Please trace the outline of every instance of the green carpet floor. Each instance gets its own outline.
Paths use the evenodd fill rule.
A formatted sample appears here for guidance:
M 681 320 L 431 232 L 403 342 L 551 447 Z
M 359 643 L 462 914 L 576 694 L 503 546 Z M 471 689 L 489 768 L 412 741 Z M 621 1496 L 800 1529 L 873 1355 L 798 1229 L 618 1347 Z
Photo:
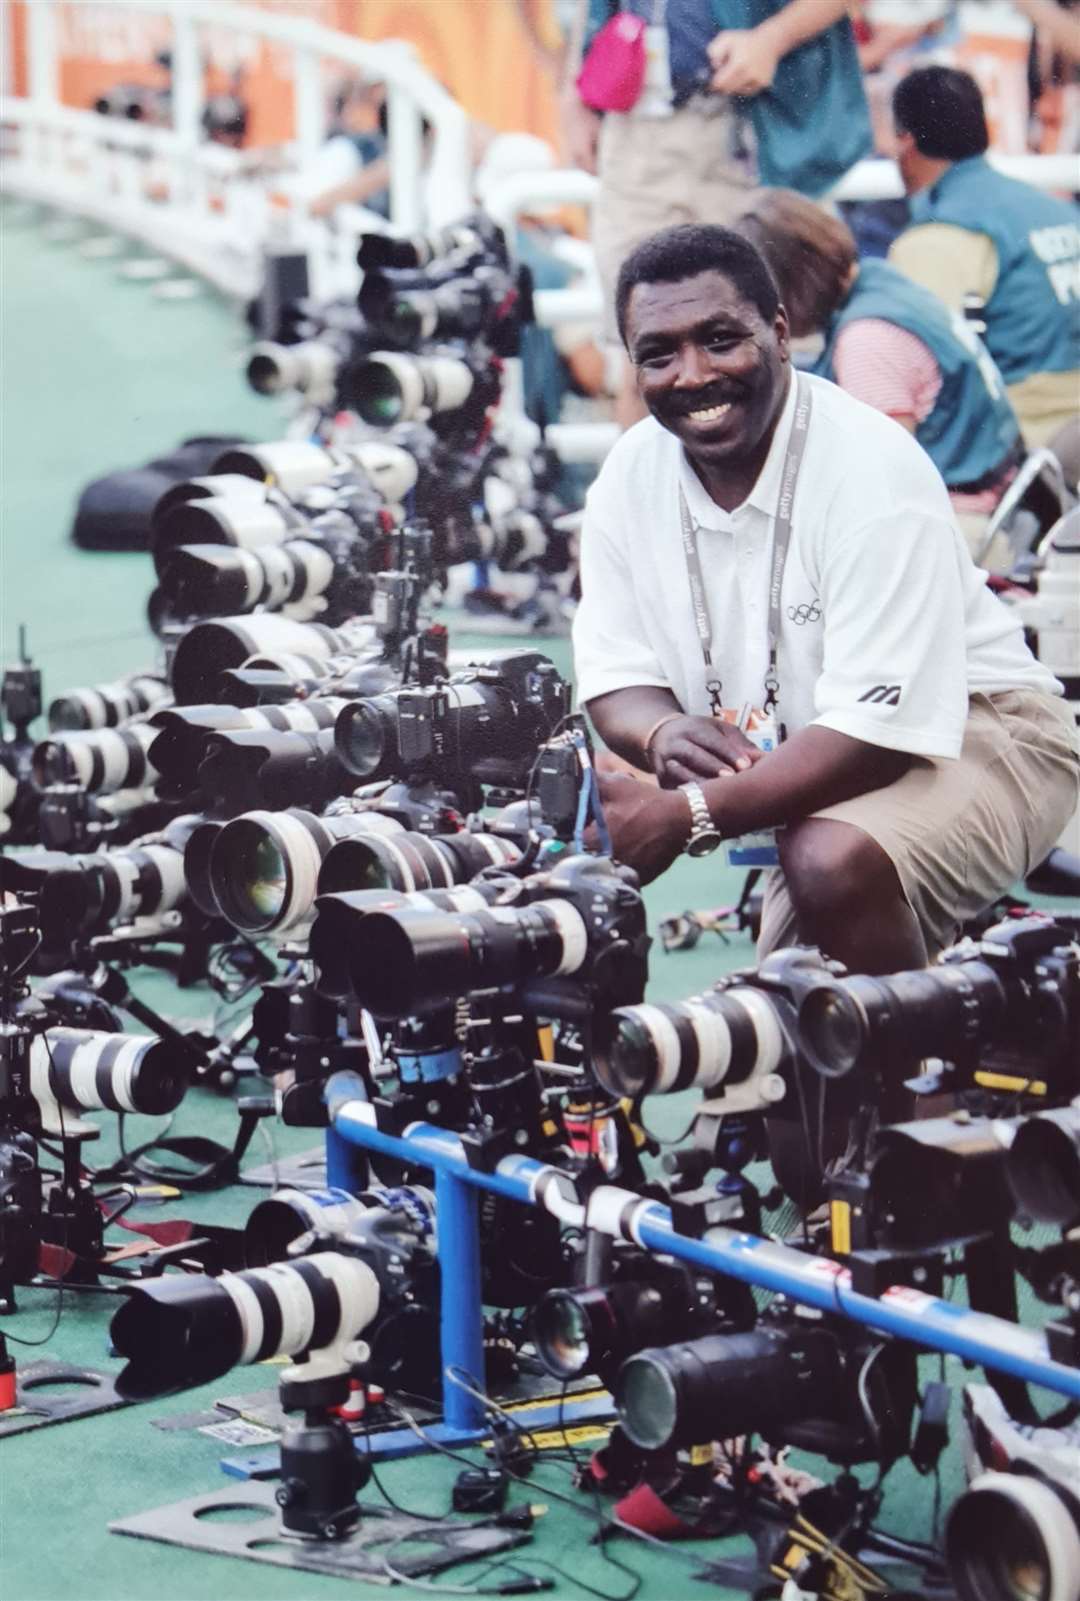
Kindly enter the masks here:
M 152 571 L 145 556 L 84 554 L 69 544 L 68 531 L 77 493 L 86 480 L 168 450 L 187 434 L 239 431 L 256 438 L 274 438 L 284 415 L 246 390 L 242 376 L 243 330 L 236 311 L 206 293 L 191 301 L 160 302 L 145 285 L 120 280 L 115 262 L 82 260 L 71 245 L 49 244 L 39 222 L 10 205 L 2 210 L 4 388 L 0 424 L 0 661 L 14 658 L 17 623 L 27 623 L 31 650 L 44 671 L 46 697 L 153 662 L 154 642 L 142 619 Z M 218 1396 L 274 1385 L 275 1370 L 255 1367 L 173 1399 L 15 1437 L 0 1446 L 0 1591 L 7 1601 L 181 1601 L 186 1598 L 344 1596 L 344 1581 L 214 1558 L 108 1534 L 108 1520 L 222 1486 L 220 1444 L 197 1433 L 156 1429 L 154 1419 L 204 1409 Z M 554 1498 L 570 1489 L 565 1467 L 550 1466 L 513 1499 L 549 1503 L 530 1551 L 562 1567 L 557 1597 L 603 1593 L 614 1601 L 629 1601 L 634 1583 L 590 1545 L 590 1520 Z M 5 1332 L 28 1341 L 46 1339 L 43 1354 L 108 1368 L 107 1322 L 117 1302 L 100 1296 L 65 1295 L 58 1322 L 55 1293 L 22 1291 L 19 1313 L 5 1320 Z M 651 995 L 671 999 L 695 992 L 732 967 L 752 962 L 751 944 L 706 938 L 694 952 L 654 956 Z M 741 877 L 711 863 L 682 862 L 647 894 L 651 918 L 735 898 Z M 620 1541 L 617 1555 L 639 1577 L 642 1601 L 734 1593 L 696 1582 L 685 1561 Z M 385 1484 L 397 1498 L 428 1513 L 445 1510 L 456 1465 L 429 1455 L 384 1470 Z M 903 1466 L 891 1477 L 883 1522 L 909 1537 L 928 1537 L 933 1513 L 932 1486 Z M 194 1091 L 177 1112 L 173 1131 L 230 1139 L 236 1116 L 231 1101 Z M 141 1214 L 242 1223 L 258 1193 L 240 1187 Z M 152 977 L 139 988 L 154 1003 L 198 1016 L 211 1012 L 209 991 L 173 992 Z M 649 1110 L 656 1127 L 669 1135 L 686 1124 L 685 1097 Z M 314 1144 L 312 1134 L 275 1128 L 268 1136 L 280 1155 Z M 108 1127 L 89 1157 L 101 1162 L 115 1150 L 115 1131 Z M 155 1125 L 133 1118 L 127 1137 L 133 1143 Z M 946 1488 L 959 1484 L 954 1452 L 946 1469 Z M 444 1582 L 469 1583 L 469 1569 L 457 1569 Z M 565 667 L 566 644 L 555 641 L 550 652 Z M 268 1149 L 257 1141 L 250 1161 L 265 1161 Z M 352 1594 L 386 1593 L 352 1581 Z M 13 1345 L 21 1361 L 40 1352 Z

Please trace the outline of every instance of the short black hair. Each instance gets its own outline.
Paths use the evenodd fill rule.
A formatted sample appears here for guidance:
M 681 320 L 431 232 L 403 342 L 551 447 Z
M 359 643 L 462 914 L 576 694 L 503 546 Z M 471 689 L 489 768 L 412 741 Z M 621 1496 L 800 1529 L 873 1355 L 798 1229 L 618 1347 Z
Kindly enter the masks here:
M 989 146 L 989 136 L 982 93 L 974 78 L 965 71 L 939 65 L 931 65 L 910 71 L 898 84 L 893 94 L 893 116 L 897 130 L 911 134 L 918 152 L 930 158 L 958 161 L 983 154 Z
M 615 303 L 617 326 L 624 343 L 627 305 L 633 289 L 641 283 L 677 282 L 707 271 L 722 272 L 755 307 L 766 322 L 772 321 L 781 302 L 776 280 L 762 254 L 747 240 L 731 229 L 713 225 L 683 224 L 665 228 L 642 241 L 622 263 L 616 284 Z

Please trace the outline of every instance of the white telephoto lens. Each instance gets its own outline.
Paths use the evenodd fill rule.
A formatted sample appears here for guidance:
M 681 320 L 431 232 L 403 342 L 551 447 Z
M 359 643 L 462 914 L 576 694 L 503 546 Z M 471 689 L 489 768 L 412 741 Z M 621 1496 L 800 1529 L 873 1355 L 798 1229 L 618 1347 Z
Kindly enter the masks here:
M 368 477 L 387 503 L 392 504 L 402 501 L 415 486 L 419 476 L 418 464 L 412 455 L 400 447 L 376 441 L 369 441 L 353 447 L 347 452 Z
M 335 458 L 320 446 L 302 439 L 288 439 L 243 448 L 237 453 L 255 462 L 262 470 L 266 482 L 279 489 L 289 499 L 295 498 L 308 489 L 327 480 L 335 471 Z
M 456 409 L 465 403 L 473 388 L 473 375 L 465 364 L 451 357 L 434 356 L 428 359 L 426 363 L 430 376 L 429 380 L 434 392 L 433 411 L 438 412 Z
M 197 503 L 200 510 L 218 526 L 226 537 L 226 542 L 243 551 L 261 550 L 281 544 L 290 534 L 289 524 L 279 508 L 269 501 L 246 496 Z M 171 532 L 182 519 L 178 517 L 165 525 Z M 253 480 L 249 480 L 262 495 L 265 487 Z M 199 538 L 204 538 L 205 520 L 199 529 Z M 184 542 L 199 543 L 198 538 Z
M 1051 1484 L 1029 1474 L 991 1471 L 976 1477 L 951 1510 L 945 1533 L 945 1551 L 950 1575 L 964 1601 L 1014 1601 L 1018 1597 L 1037 1597 L 1039 1601 L 1080 1601 L 1080 1531 L 1067 1505 Z
M 588 930 L 581 914 L 570 902 L 558 898 L 534 903 L 545 911 L 554 924 L 562 942 L 562 954 L 555 972 L 557 976 L 572 974 L 579 971 L 587 960 L 589 944 Z

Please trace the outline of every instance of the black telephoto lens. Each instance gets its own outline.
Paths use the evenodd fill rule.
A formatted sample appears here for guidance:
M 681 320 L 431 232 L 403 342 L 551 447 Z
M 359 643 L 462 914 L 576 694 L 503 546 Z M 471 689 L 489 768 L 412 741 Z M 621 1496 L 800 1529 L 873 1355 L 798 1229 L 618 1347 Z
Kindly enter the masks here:
M 197 770 L 204 753 L 206 738 L 213 731 L 251 727 L 251 717 L 237 706 L 213 704 L 175 708 L 157 715 L 154 720 L 157 735 L 150 749 L 150 758 L 159 772 L 159 793 L 167 798 L 177 798 L 195 791 L 198 785 Z
M 185 544 L 170 551 L 160 570 L 162 595 L 172 615 L 178 618 L 237 614 L 255 609 L 267 591 L 263 567 L 255 553 L 207 544 Z M 280 604 L 270 609 L 280 609 Z
M 692 1289 L 685 1275 L 674 1275 L 669 1283 L 631 1281 L 579 1289 L 558 1288 L 547 1292 L 536 1305 L 532 1319 L 532 1336 L 540 1360 L 551 1375 L 564 1381 L 591 1372 L 606 1378 L 627 1355 L 673 1333 L 690 1333 Z
M 339 757 L 348 770 L 362 780 L 370 782 L 394 775 L 398 765 L 397 714 L 398 704 L 396 695 L 388 694 L 350 702 L 341 710 L 335 730 L 335 742 Z
M 820 1328 L 801 1331 L 759 1329 L 748 1333 L 706 1336 L 690 1342 L 640 1351 L 623 1365 L 616 1385 L 616 1400 L 623 1429 L 634 1444 L 650 1451 L 736 1436 L 753 1431 L 768 1436 L 771 1430 L 812 1417 L 826 1416 L 842 1404 L 843 1369 L 835 1337 Z
M 1006 1177 L 1006 1150 L 997 1119 L 967 1116 L 963 1119 L 940 1117 L 880 1128 L 867 1166 L 878 1241 L 883 1246 L 913 1249 L 1006 1226 L 1012 1210 Z
M 235 817 L 246 811 L 263 808 L 278 810 L 303 804 L 319 806 L 350 791 L 355 780 L 342 768 L 335 751 L 332 730 L 316 733 L 249 729 L 212 733 L 207 739 L 197 778 L 207 812 L 219 817 Z
M 995 971 L 987 963 L 974 960 L 886 977 L 852 976 L 841 979 L 824 977 L 801 998 L 798 1010 L 798 1032 L 802 1052 L 811 1067 L 823 1077 L 841 1077 L 855 1070 L 912 1064 L 928 1055 L 965 1058 L 989 1037 L 1006 1012 L 1006 991 Z
M 241 667 L 254 654 L 293 652 L 320 659 L 326 659 L 341 648 L 342 640 L 332 630 L 316 623 L 300 623 L 271 613 L 223 619 L 192 625 L 179 641 L 172 663 L 172 682 L 177 705 L 187 706 L 211 703 L 217 699 L 221 675 L 227 670 Z
M 318 989 L 321 994 L 339 999 L 353 996 L 354 944 L 357 932 L 373 912 L 389 917 L 399 909 L 409 910 L 413 898 L 399 890 L 382 890 L 341 891 L 319 895 L 316 905 L 316 917 L 310 933 L 309 950 L 318 974 Z M 469 907 L 483 907 L 486 903 L 482 895 L 466 886 L 459 890 L 427 892 L 423 897 L 433 912 L 442 909 L 452 910 L 458 904 Z M 409 1010 L 401 1006 L 398 1016 Z
M 171 911 L 183 901 L 185 886 L 181 845 L 160 836 L 146 844 L 81 854 L 34 850 L 17 857 L 0 857 L 0 889 L 36 891 L 43 941 L 46 947 L 65 945 L 75 938 L 105 931 L 111 924 L 123 924 Z
M 173 708 L 154 717 L 156 736 L 151 745 L 149 755 L 159 774 L 158 791 L 163 798 L 178 799 L 197 791 L 199 784 L 199 767 L 207 753 L 207 742 L 210 735 L 253 731 L 257 734 L 290 733 L 313 734 L 333 727 L 341 702 L 331 697 L 314 697 L 308 700 L 292 700 L 280 705 L 243 707 L 219 704 Z
M 589 936 L 579 912 L 565 901 L 552 900 L 492 913 L 486 905 L 473 911 L 446 912 L 433 905 L 414 904 L 388 914 L 374 908 L 357 923 L 351 942 L 351 977 L 355 998 L 377 1016 L 394 1016 L 422 1009 L 445 997 L 512 985 L 522 980 L 576 972 L 585 963 Z

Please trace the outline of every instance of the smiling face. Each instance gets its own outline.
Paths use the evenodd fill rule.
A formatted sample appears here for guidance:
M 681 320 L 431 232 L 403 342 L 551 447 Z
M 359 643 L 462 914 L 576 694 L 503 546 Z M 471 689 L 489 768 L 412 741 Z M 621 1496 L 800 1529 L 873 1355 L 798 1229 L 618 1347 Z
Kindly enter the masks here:
M 710 270 L 676 281 L 640 282 L 634 286 L 626 306 L 625 338 L 643 400 L 656 420 L 682 443 L 701 480 L 718 503 L 730 510 L 744 499 L 764 463 L 787 392 L 789 376 L 788 324 L 782 307 L 770 323 L 722 271 Z

